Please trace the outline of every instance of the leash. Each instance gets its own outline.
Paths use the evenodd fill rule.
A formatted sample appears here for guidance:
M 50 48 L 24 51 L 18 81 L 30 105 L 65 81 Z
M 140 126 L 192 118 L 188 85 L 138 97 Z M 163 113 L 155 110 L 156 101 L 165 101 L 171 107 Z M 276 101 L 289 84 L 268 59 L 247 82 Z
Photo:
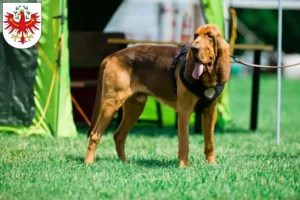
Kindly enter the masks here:
M 294 64 L 282 66 L 274 66 L 260 65 L 247 63 L 242 61 L 231 55 L 230 57 L 234 60 L 231 60 L 232 63 L 237 63 L 247 66 L 252 67 L 267 68 L 275 68 L 273 69 L 280 68 L 285 68 L 294 66 L 299 65 L 300 65 L 300 62 Z

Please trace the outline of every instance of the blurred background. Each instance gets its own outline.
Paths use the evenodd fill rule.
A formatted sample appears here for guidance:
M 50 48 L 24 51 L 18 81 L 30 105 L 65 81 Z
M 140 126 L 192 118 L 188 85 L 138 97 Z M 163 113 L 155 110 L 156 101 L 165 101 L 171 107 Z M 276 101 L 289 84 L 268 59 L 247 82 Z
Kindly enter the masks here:
M 178 43 L 188 43 L 192 41 L 194 31 L 201 25 L 208 23 L 215 23 L 221 28 L 224 37 L 231 46 L 231 53 L 245 62 L 267 65 L 277 65 L 278 7 L 277 0 L 138 0 L 115 0 L 105 4 L 98 2 L 89 2 L 60 0 L 24 1 L 3 0 L 3 3 L 18 3 L 35 2 L 42 3 L 42 35 L 38 44 L 30 49 L 24 50 L 14 49 L 8 45 L 2 36 L 0 42 L 1 84 L 0 107 L 0 128 L 21 133 L 27 132 L 58 136 L 69 136 L 76 135 L 76 127 L 83 126 L 89 126 L 93 108 L 96 90 L 98 67 L 104 57 L 116 51 L 129 46 L 144 43 L 166 42 L 170 45 L 178 45 Z M 283 5 L 282 48 L 283 53 L 281 65 L 291 64 L 300 61 L 300 49 L 298 43 L 300 36 L 300 28 L 298 24 L 300 17 L 300 2 L 296 0 L 284 0 Z M 262 69 L 256 72 L 251 68 L 232 63 L 232 77 L 237 84 L 240 80 L 247 79 L 247 112 L 251 112 L 251 128 L 256 129 L 257 119 L 252 119 L 258 115 L 259 80 L 266 75 L 276 80 L 276 69 Z M 155 123 L 160 127 L 173 126 L 176 121 L 176 113 L 170 109 L 150 98 L 140 121 Z M 233 95 L 228 86 L 223 93 L 218 108 L 218 117 L 217 126 L 222 129 L 236 121 L 232 107 Z M 292 80 L 300 80 L 300 67 L 283 68 L 283 77 Z M 20 77 L 24 74 L 21 69 L 28 67 L 24 62 L 27 58 L 34 59 L 31 66 L 32 73 L 21 80 L 16 78 L 16 73 Z M 190 124 L 196 124 L 200 119 L 193 115 Z M 120 120 L 121 112 L 115 116 L 116 123 Z M 25 95 L 24 84 L 27 89 Z M 243 77 L 235 80 L 234 77 Z M 3 30 L 1 22 L 1 35 Z
M 106 25 L 103 30 L 107 32 L 116 31 L 124 32 L 127 39 L 173 41 L 181 42 L 182 20 L 186 12 L 192 17 L 190 33 L 192 35 L 194 30 L 202 23 L 204 9 L 199 0 L 188 0 L 184 1 L 180 0 L 167 1 L 161 0 L 148 1 L 138 0 L 128 0 L 122 1 Z M 270 52 L 262 52 L 262 64 L 276 64 L 277 60 L 276 56 L 277 52 L 278 12 L 278 0 L 223 0 L 224 12 L 224 22 L 227 26 L 227 40 L 229 41 L 232 16 L 230 16 L 230 8 L 234 8 L 236 12 L 237 22 L 237 35 L 235 43 L 240 44 L 264 44 L 274 46 L 274 51 Z M 298 0 L 285 0 L 283 3 L 283 25 L 282 34 L 283 42 L 282 49 L 284 54 L 283 59 L 284 64 L 290 63 L 299 58 L 300 49 L 295 42 L 299 40 L 300 27 L 296 25 L 300 17 L 300 5 Z M 248 62 L 252 62 L 252 52 L 238 49 L 234 53 Z M 297 75 L 288 72 L 295 69 L 285 69 L 284 75 L 289 76 Z M 212 4 L 219 1 L 203 1 L 203 3 L 208 2 Z M 276 70 L 271 71 L 276 73 Z

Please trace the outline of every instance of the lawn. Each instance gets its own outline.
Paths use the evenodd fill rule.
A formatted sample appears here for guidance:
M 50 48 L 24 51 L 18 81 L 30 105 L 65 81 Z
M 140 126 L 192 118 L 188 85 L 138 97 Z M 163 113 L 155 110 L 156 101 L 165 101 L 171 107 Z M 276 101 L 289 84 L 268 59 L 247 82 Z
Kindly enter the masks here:
M 128 163 L 118 161 L 114 147 L 113 137 L 114 125 L 110 127 L 103 137 L 97 151 L 96 163 L 91 165 L 83 164 L 87 146 L 86 128 L 78 128 L 81 134 L 76 138 L 51 139 L 34 136 L 23 138 L 14 134 L 0 133 L 0 199 L 10 200 L 15 199 L 125 199 L 270 199 L 300 199 L 300 94 L 299 81 L 282 79 L 281 136 L 281 145 L 275 146 L 276 109 L 276 77 L 268 76 L 261 79 L 259 106 L 259 120 L 257 132 L 249 131 L 251 97 L 251 79 L 247 77 L 232 77 L 230 85 L 230 105 L 232 112 L 233 124 L 222 131 L 215 132 L 215 151 L 218 165 L 214 166 L 205 164 L 203 152 L 203 136 L 192 132 L 192 125 L 190 136 L 190 155 L 191 167 L 187 169 L 177 168 L 177 132 L 171 125 L 161 130 L 152 125 L 138 124 L 130 132 L 126 145 Z M 171 124 L 174 119 L 174 113 L 169 111 L 169 115 L 164 107 L 164 120 Z M 152 107 L 148 106 L 142 117 L 156 116 L 151 113 Z

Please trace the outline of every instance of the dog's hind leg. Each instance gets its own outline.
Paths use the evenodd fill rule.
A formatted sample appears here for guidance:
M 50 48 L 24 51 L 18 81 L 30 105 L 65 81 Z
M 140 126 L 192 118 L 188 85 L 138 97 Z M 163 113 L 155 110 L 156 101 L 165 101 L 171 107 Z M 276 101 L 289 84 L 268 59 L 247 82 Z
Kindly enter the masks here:
M 147 101 L 147 95 L 143 94 L 135 94 L 126 101 L 123 106 L 123 117 L 121 122 L 119 126 L 114 135 L 114 137 L 115 145 L 118 156 L 121 160 L 126 161 L 125 148 L 125 143 L 128 133 L 138 119 L 139 117 L 142 113 L 145 107 L 145 105 Z
M 100 107 L 101 107 L 96 121 L 94 126 L 91 130 L 89 134 L 90 139 L 89 141 L 88 148 L 85 160 L 85 163 L 92 163 L 94 162 L 95 152 L 103 134 L 105 130 L 110 123 L 113 117 L 124 101 L 121 100 L 117 101 L 113 98 L 108 98 L 110 99 L 103 99 Z
M 123 104 L 132 94 L 130 87 L 129 88 L 130 81 L 128 73 L 116 70 L 117 64 L 113 62 L 111 62 L 106 65 L 107 68 L 103 72 L 103 76 L 100 72 L 99 82 L 96 100 L 93 115 L 91 126 L 88 133 L 89 137 L 89 142 L 87 151 L 85 159 L 85 163 L 94 163 L 95 153 L 98 145 L 105 130 L 110 123 L 113 117 L 118 110 Z M 102 82 L 102 77 L 104 78 Z M 115 68 L 112 67 L 116 66 Z

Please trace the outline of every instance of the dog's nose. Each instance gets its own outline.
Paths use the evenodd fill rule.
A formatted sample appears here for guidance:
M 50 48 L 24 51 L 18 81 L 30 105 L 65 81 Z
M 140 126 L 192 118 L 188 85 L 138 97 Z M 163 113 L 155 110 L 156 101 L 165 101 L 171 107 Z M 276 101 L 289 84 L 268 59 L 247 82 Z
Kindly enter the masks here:
M 195 46 L 191 46 L 191 48 L 192 52 L 197 53 L 199 51 L 199 47 Z

